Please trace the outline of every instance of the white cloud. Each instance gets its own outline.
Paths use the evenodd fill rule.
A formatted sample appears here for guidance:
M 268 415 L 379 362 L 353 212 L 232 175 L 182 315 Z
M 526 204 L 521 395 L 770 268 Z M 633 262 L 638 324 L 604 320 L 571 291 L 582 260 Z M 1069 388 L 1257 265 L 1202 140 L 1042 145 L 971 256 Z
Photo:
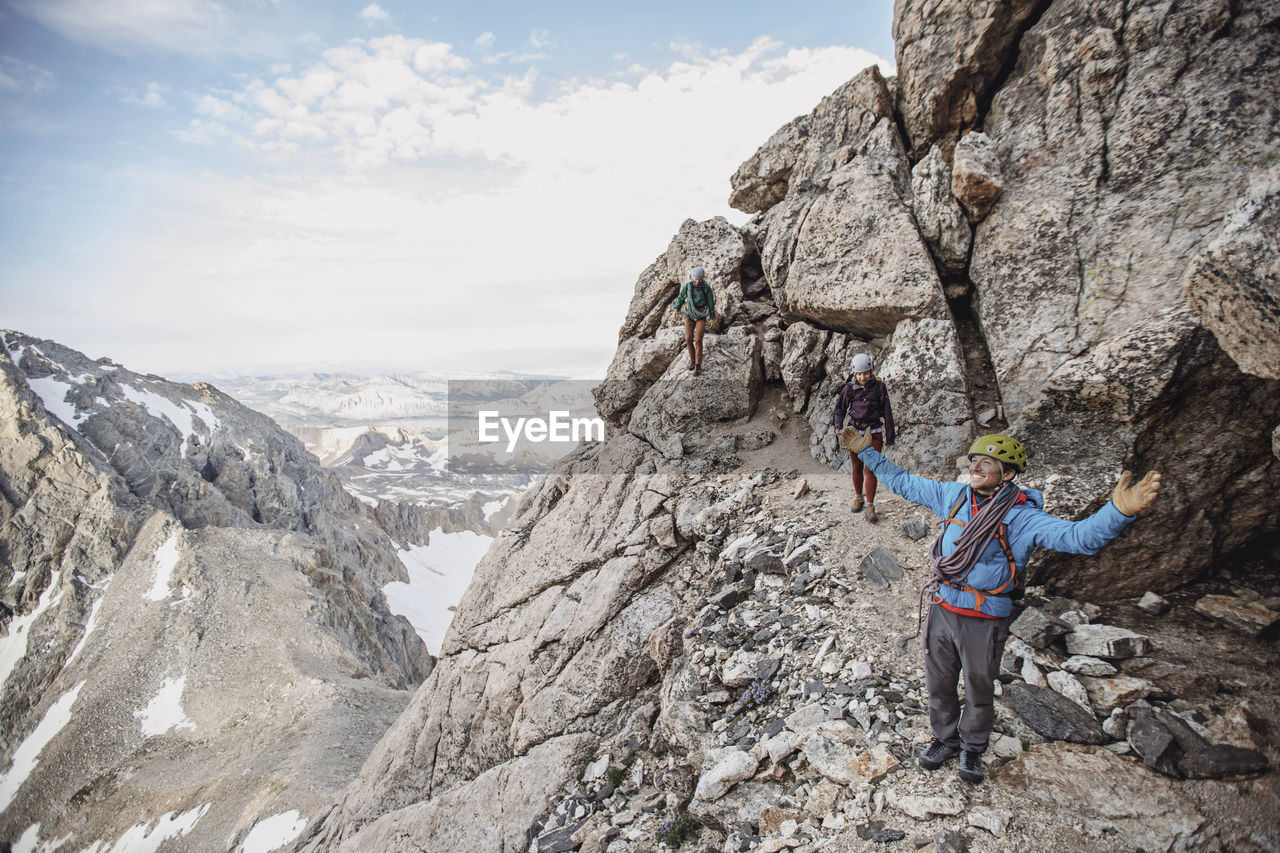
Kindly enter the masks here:
M 221 121 L 232 121 L 244 117 L 241 109 L 234 104 L 213 95 L 203 95 L 197 99 L 195 109 L 198 114 L 205 117 Z
M 528 40 L 530 45 L 537 49 L 541 50 L 542 48 L 551 46 L 550 32 L 545 29 L 535 29 L 530 32 Z
M 201 98 L 195 122 L 181 133 L 201 144 L 240 145 L 279 158 L 275 175 L 239 180 L 175 175 L 149 235 L 129 243 L 131 253 L 108 290 L 114 303 L 134 305 L 132 322 L 203 335 L 183 317 L 200 316 L 208 335 L 188 341 L 182 356 L 200 353 L 206 364 L 280 363 L 296 352 L 438 366 L 471 352 L 470 366 L 514 367 L 494 346 L 534 353 L 549 340 L 568 341 L 591 352 L 601 370 L 616 344 L 616 329 L 636 276 L 662 251 L 684 217 L 742 216 L 727 210 L 728 177 L 781 124 L 810 108 L 876 57 L 854 48 L 790 49 L 762 39 L 743 52 L 704 54 L 659 70 L 633 69 L 634 78 L 559 85 L 532 72 L 491 80 L 480 77 L 447 45 L 394 36 L 335 47 L 309 69 Z M 187 305 L 173 306 L 175 280 L 182 280 Z M 143 364 L 157 360 L 122 351 L 112 354 Z
M 582 173 L 618 182 L 617 171 L 636 174 L 635 164 L 664 163 L 663 173 L 702 167 L 689 152 L 743 159 L 775 128 L 876 58 L 861 50 L 840 47 L 784 50 L 776 42 L 761 38 L 740 54 L 689 50 L 689 58 L 658 72 L 631 65 L 632 82 L 580 82 L 539 101 L 535 96 L 538 79 L 533 73 L 492 81 L 474 75 L 470 63 L 448 45 L 394 35 L 327 50 L 321 62 L 294 75 L 252 83 L 230 98 L 245 112 L 239 125 L 242 142 L 267 151 L 281 142 L 324 141 L 322 153 L 337 156 L 354 173 L 446 156 L 516 164 L 558 180 Z M 204 108 L 202 116 L 233 122 L 233 112 Z M 688 128 L 699 128 L 697 139 L 689 139 Z M 209 103 L 228 104 L 224 97 Z
M 142 48 L 176 52 L 199 52 L 217 49 L 229 30 L 229 13 L 224 4 L 215 0 L 54 0 L 15 0 L 12 8 L 63 36 L 82 43 L 114 49 Z
M 474 45 L 483 48 L 488 48 L 493 46 L 496 40 L 494 33 L 490 32 L 484 32 L 474 40 Z
M 154 81 L 147 84 L 145 91 L 141 93 L 130 91 L 123 93 L 122 98 L 123 102 L 151 108 L 159 108 L 168 105 L 165 97 L 172 90 L 167 86 Z
M 1 56 L 0 61 L 0 91 L 12 94 L 40 94 L 52 88 L 55 81 L 54 74 L 38 66 L 10 56 Z
M 390 14 L 383 9 L 380 5 L 375 2 L 370 4 L 360 11 L 360 17 L 370 26 L 377 24 L 390 24 L 392 20 Z

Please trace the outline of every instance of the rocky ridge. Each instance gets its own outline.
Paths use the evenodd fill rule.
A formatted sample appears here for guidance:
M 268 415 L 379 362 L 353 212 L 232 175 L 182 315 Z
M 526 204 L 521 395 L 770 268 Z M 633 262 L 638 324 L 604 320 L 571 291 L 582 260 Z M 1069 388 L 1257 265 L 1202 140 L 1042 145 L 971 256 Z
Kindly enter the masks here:
M 392 540 L 371 509 L 350 496 L 291 435 L 207 385 L 183 385 L 136 374 L 106 360 L 93 361 L 54 343 L 6 331 L 0 361 L 0 583 L 2 687 L 0 708 L 6 754 L 0 782 L 0 838 L 28 849 L 106 848 L 135 836 L 171 837 L 168 849 L 231 849 L 263 819 L 291 814 L 290 825 L 314 813 L 340 790 L 434 664 L 407 621 L 388 612 L 380 587 L 407 577 Z

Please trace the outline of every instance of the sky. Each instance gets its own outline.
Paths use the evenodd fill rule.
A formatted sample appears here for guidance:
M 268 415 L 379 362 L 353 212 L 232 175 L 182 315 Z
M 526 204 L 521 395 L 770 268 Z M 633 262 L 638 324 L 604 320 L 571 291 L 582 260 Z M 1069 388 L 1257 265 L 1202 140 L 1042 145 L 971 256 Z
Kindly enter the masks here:
M 748 220 L 727 206 L 730 176 L 773 132 L 871 63 L 892 74 L 891 0 L 794 0 L 789 3 L 651 1 L 645 4 L 292 0 L 0 0 L 0 325 L 117 361 L 136 371 L 179 377 L 300 371 L 511 371 L 602 378 L 638 275 L 663 251 L 685 218 Z

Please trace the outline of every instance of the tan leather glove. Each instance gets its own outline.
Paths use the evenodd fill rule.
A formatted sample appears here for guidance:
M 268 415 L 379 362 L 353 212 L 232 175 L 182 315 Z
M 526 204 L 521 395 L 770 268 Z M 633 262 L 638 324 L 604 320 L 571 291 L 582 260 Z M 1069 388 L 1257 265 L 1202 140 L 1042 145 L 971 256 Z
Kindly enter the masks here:
M 1154 503 L 1161 485 L 1161 475 L 1156 471 L 1151 471 L 1137 484 L 1132 483 L 1133 475 L 1131 471 L 1124 470 L 1112 495 L 1112 502 L 1124 515 L 1133 516 L 1146 509 Z
M 840 447 L 856 455 L 863 449 L 872 445 L 872 433 L 871 428 L 867 428 L 865 434 L 859 433 L 856 428 L 851 425 L 840 430 L 838 442 Z

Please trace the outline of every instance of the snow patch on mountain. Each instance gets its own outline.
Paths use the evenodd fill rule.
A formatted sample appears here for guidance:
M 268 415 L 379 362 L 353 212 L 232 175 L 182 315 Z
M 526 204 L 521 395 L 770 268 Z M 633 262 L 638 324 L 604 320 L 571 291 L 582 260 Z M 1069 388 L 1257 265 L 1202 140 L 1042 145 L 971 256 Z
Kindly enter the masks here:
M 35 729 L 14 751 L 9 770 L 0 777 L 0 811 L 6 809 L 38 763 L 40 754 L 46 745 L 70 722 L 72 709 L 80 690 L 86 682 L 82 681 L 51 705 Z
M 28 385 L 41 399 L 48 411 L 68 426 L 74 428 L 75 424 L 84 418 L 84 414 L 77 411 L 71 403 L 66 402 L 66 396 L 74 389 L 73 385 L 51 377 L 28 378 Z
M 165 397 L 150 391 L 121 384 L 121 391 L 129 401 L 145 408 L 151 416 L 169 421 L 179 432 L 182 437 L 179 455 L 185 458 L 188 439 L 196 433 L 194 422 L 198 420 L 210 434 L 220 426 L 219 420 L 207 404 L 189 400 L 182 400 L 180 405 Z
M 486 522 L 490 520 L 494 514 L 500 511 L 510 500 L 511 496 L 502 499 L 485 502 L 482 507 L 482 511 Z
M 185 688 L 186 674 L 176 679 L 172 678 L 166 679 L 156 696 L 149 702 L 145 709 L 134 713 L 140 719 L 142 734 L 146 737 L 158 736 L 173 729 L 195 730 L 195 724 L 188 719 L 181 705 L 181 698 Z
M 182 813 L 168 812 L 156 820 L 140 823 L 129 829 L 112 844 L 96 842 L 81 853 L 156 853 L 163 843 L 169 839 L 187 835 L 210 808 L 211 803 L 207 803 Z
M 154 558 L 156 577 L 155 581 L 147 596 L 151 601 L 163 601 L 168 597 L 173 571 L 181 557 L 178 545 L 178 531 L 174 530 L 162 545 L 158 548 Z
M 300 816 L 298 810 L 290 810 L 259 821 L 246 836 L 237 853 L 267 853 L 277 850 L 295 840 L 307 825 L 307 819 Z
M 93 603 L 89 616 L 86 621 L 83 636 L 63 665 L 63 669 L 67 668 L 76 658 L 84 648 L 97 623 L 102 604 L 106 596 L 106 590 L 110 582 L 110 577 L 102 586 L 102 595 Z
M 49 584 L 39 598 L 36 607 L 28 614 L 19 616 L 15 615 L 11 622 L 8 634 L 0 639 L 0 686 L 3 686 L 18 663 L 26 654 L 28 642 L 29 628 L 46 610 L 58 603 L 62 595 L 59 583 L 61 571 L 54 570 L 51 575 Z
M 397 551 L 410 577 L 409 583 L 396 581 L 384 585 L 383 592 L 392 613 L 406 617 L 433 655 L 439 655 L 444 635 L 452 618 L 454 608 L 470 583 L 475 567 L 486 552 L 494 538 L 469 531 L 446 533 L 436 527 L 429 534 L 428 544 Z

